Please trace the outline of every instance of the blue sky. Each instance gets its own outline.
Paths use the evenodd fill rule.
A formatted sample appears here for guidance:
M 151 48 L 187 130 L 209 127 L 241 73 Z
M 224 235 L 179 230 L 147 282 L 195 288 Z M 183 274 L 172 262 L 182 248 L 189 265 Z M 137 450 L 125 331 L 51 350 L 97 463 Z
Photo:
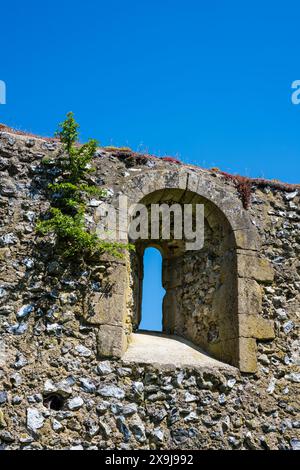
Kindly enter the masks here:
M 296 106 L 291 103 L 291 83 L 300 78 L 299 38 L 300 34 L 300 1 L 184 0 L 132 0 L 88 1 L 65 0 L 46 2 L 15 0 L 1 4 L 1 56 L 0 79 L 7 83 L 7 105 L 0 105 L 0 122 L 42 135 L 53 135 L 57 125 L 68 111 L 73 110 L 81 126 L 81 139 L 96 138 L 104 145 L 129 146 L 135 150 L 147 151 L 154 154 L 179 156 L 183 161 L 207 167 L 218 167 L 225 171 L 256 177 L 274 178 L 293 183 L 299 182 L 300 164 L 300 105 Z
M 143 0 L 80 1 L 22 2 L 17 0 L 12 3 L 4 2 L 1 6 L 1 56 L 0 79 L 7 83 L 7 106 L 0 106 L 0 121 L 40 134 L 52 135 L 67 111 L 72 110 L 81 124 L 82 138 L 95 137 L 104 145 L 125 145 L 160 155 L 179 155 L 182 160 L 208 167 L 217 166 L 224 170 L 248 175 L 280 179 L 289 182 L 299 182 L 300 152 L 300 106 L 291 105 L 291 83 L 300 78 L 299 43 L 300 2 L 256 1 Z
M 140 329 L 158 331 L 162 331 L 162 304 L 165 291 L 162 286 L 162 257 L 159 251 L 154 248 L 149 248 L 145 250 L 144 259 L 144 270 L 143 289 L 142 312 L 142 320 L 140 325 Z

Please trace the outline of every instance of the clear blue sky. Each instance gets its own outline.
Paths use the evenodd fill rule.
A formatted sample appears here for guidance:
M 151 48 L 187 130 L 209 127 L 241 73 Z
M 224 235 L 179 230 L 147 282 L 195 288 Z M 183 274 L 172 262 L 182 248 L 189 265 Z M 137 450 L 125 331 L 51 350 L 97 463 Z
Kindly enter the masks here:
M 216 166 L 224 170 L 248 175 L 282 179 L 288 182 L 299 182 L 300 154 L 300 106 L 291 105 L 291 83 L 300 78 L 299 38 L 300 34 L 300 1 L 284 2 L 280 1 L 152 0 L 89 0 L 85 2 L 64 0 L 47 2 L 17 1 L 1 3 L 1 56 L 0 79 L 7 82 L 7 106 L 0 106 L 0 121 L 40 134 L 52 135 L 67 111 L 73 110 L 81 126 L 83 140 L 92 137 L 98 138 L 103 145 L 127 145 L 161 155 L 178 155 L 185 161 L 209 167 Z
M 183 0 L 89 0 L 85 2 L 73 0 L 53 0 L 48 2 L 15 0 L 1 3 L 1 56 L 0 79 L 7 83 L 7 106 L 0 105 L 0 122 L 42 135 L 53 135 L 57 125 L 68 111 L 73 110 L 81 126 L 81 139 L 96 138 L 104 145 L 128 146 L 162 156 L 171 155 L 178 156 L 184 161 L 207 167 L 218 167 L 226 171 L 257 177 L 274 178 L 293 183 L 300 182 L 300 107 L 291 104 L 291 82 L 300 79 L 300 1 Z
M 162 304 L 165 291 L 162 286 L 162 257 L 159 251 L 154 248 L 149 248 L 145 250 L 144 259 L 144 271 L 143 290 L 142 313 L 142 320 L 140 325 L 140 329 L 156 331 L 162 331 Z

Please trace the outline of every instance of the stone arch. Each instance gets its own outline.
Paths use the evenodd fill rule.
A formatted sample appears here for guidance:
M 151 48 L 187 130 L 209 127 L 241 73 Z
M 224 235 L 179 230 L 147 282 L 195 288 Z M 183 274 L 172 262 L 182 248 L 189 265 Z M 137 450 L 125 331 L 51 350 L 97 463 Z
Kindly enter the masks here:
M 222 227 L 222 252 L 219 277 L 208 314 L 206 329 L 193 336 L 193 329 L 197 323 L 184 318 L 183 309 L 178 313 L 173 313 L 173 325 L 171 316 L 165 319 L 166 330 L 186 337 L 218 359 L 235 366 L 245 372 L 255 372 L 257 367 L 256 352 L 256 340 L 271 339 L 275 336 L 272 323 L 261 316 L 262 304 L 262 289 L 260 284 L 272 283 L 274 274 L 269 262 L 261 257 L 259 250 L 259 238 L 248 212 L 244 209 L 241 201 L 232 188 L 226 188 L 204 171 L 180 168 L 176 170 L 147 170 L 127 179 L 122 187 L 122 193 L 128 197 L 128 204 L 163 202 L 171 199 L 189 203 L 204 202 L 205 212 L 205 219 L 212 233 L 212 239 L 217 242 L 216 233 Z M 179 263 L 192 267 L 192 262 L 184 252 L 178 251 L 176 257 L 167 253 L 169 246 L 160 246 L 164 254 L 164 286 L 167 290 L 165 303 L 169 312 L 180 309 L 175 293 L 178 289 L 184 295 L 183 280 L 178 281 Z M 137 327 L 139 319 L 139 310 L 141 302 L 141 292 L 140 288 L 142 273 L 141 267 L 143 250 L 147 246 L 151 246 L 151 241 L 141 241 L 137 243 L 137 255 L 131 264 L 131 272 L 133 279 L 133 294 L 134 300 L 133 327 Z
M 217 182 L 203 172 L 181 169 L 176 171 L 160 170 L 148 170 L 129 179 L 123 186 L 123 192 L 128 198 L 131 204 L 141 201 L 145 196 L 156 191 L 163 191 L 167 189 L 181 189 L 185 191 L 190 191 L 205 198 L 218 207 L 227 219 L 230 224 L 233 231 L 237 247 L 242 249 L 258 251 L 260 246 L 258 235 L 256 230 L 251 221 L 250 217 L 244 208 L 240 199 L 233 192 Z
M 202 249 L 194 251 L 185 251 L 185 240 L 137 240 L 136 245 L 136 255 L 138 259 L 138 284 L 135 288 L 137 306 L 133 320 L 136 329 L 141 319 L 141 301 L 143 254 L 146 248 L 153 246 L 161 250 L 163 258 L 163 286 L 166 291 L 163 308 L 163 333 L 184 337 L 203 349 L 218 359 L 231 363 L 235 362 L 236 353 L 237 319 L 235 314 L 237 293 L 236 276 L 236 254 L 230 225 L 220 210 L 211 202 L 194 192 L 176 188 L 166 188 L 162 191 L 158 190 L 145 196 L 140 202 L 148 206 L 155 202 L 160 204 L 165 203 L 171 205 L 175 203 L 183 204 L 203 204 L 205 211 L 205 242 Z

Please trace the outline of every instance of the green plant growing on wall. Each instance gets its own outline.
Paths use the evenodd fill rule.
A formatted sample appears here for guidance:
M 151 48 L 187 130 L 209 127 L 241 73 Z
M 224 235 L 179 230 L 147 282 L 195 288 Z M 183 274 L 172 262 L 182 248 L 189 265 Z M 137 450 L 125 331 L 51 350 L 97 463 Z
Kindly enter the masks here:
M 125 249 L 131 249 L 132 245 L 126 245 L 121 243 L 104 241 L 99 238 L 96 233 L 92 233 L 86 228 L 85 215 L 88 197 L 92 196 L 105 197 L 106 191 L 88 182 L 88 177 L 95 169 L 92 164 L 97 146 L 97 140 L 89 140 L 85 145 L 78 145 L 78 131 L 79 127 L 74 118 L 74 114 L 69 112 L 65 121 L 61 123 L 57 135 L 62 143 L 64 152 L 54 162 L 58 175 L 48 187 L 51 201 L 51 206 L 46 218 L 37 223 L 37 232 L 43 236 L 54 234 L 63 257 L 74 257 L 87 258 L 105 252 L 117 257 L 122 257 Z M 50 164 L 49 160 L 45 160 L 44 164 Z

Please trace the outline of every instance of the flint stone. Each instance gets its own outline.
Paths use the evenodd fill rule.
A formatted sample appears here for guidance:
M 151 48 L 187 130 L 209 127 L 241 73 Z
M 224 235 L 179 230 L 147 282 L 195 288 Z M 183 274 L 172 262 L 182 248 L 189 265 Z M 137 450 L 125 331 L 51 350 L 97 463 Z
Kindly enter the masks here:
M 194 395 L 188 392 L 185 393 L 185 398 L 184 398 L 187 403 L 193 402 L 197 400 L 197 397 Z
M 133 403 L 131 404 L 125 405 L 122 409 L 122 414 L 123 412 L 124 416 L 129 416 L 134 414 L 137 413 L 138 409 L 137 405 Z
M 24 305 L 19 310 L 16 315 L 18 319 L 21 319 L 26 317 L 34 310 L 34 306 L 32 305 Z
M 62 430 L 63 429 L 63 425 L 58 421 L 59 420 L 53 419 L 52 424 L 52 429 L 57 432 L 58 431 Z
M 86 378 L 80 378 L 79 381 L 80 382 L 83 389 L 85 391 L 89 393 L 94 393 L 96 389 L 96 387 L 95 385 L 90 379 Z
M 28 408 L 27 411 L 27 428 L 35 432 L 39 429 L 43 427 L 45 419 L 44 418 L 42 414 L 38 409 L 32 408 Z
M 3 288 L 1 286 L 0 291 L 0 298 L 4 298 L 7 294 L 7 291 Z
M 7 443 L 13 443 L 15 440 L 14 436 L 8 431 L 1 431 L 0 436 L 0 440 Z
M 137 417 L 134 421 L 131 422 L 130 427 L 131 430 L 133 434 L 137 441 L 142 443 L 145 442 L 146 438 L 145 433 L 145 427 L 143 423 L 140 418 Z
M 24 334 L 26 331 L 28 327 L 26 323 L 18 323 L 13 325 L 8 328 L 8 332 L 13 334 L 14 335 L 18 336 Z
M 140 395 L 143 393 L 144 389 L 144 384 L 141 382 L 133 382 L 132 387 L 134 392 Z
M 78 352 L 80 356 L 85 357 L 90 357 L 92 355 L 92 351 L 84 346 L 82 345 L 77 345 L 79 346 L 75 346 L 77 347 L 75 348 L 77 352 Z
M 80 409 L 83 406 L 84 402 L 82 398 L 80 397 L 76 397 L 74 398 L 69 400 L 68 402 L 68 406 L 69 410 L 73 411 L 76 410 Z
M 17 360 L 14 364 L 14 368 L 16 369 L 20 369 L 26 366 L 28 363 L 27 359 L 21 354 L 20 354 L 18 355 L 17 356 Z
M 7 401 L 7 392 L 5 391 L 0 391 L 0 405 L 6 403 Z
M 298 195 L 298 191 L 296 189 L 296 191 L 288 193 L 285 194 L 285 198 L 287 201 L 291 201 L 292 200 Z
M 100 362 L 97 366 L 97 371 L 99 375 L 107 375 L 113 372 L 108 361 L 104 361 L 106 362 Z
M 99 422 L 100 433 L 101 432 L 105 438 L 109 438 L 112 432 L 112 431 L 109 425 L 103 421 L 101 419 Z
M 290 440 L 290 444 L 293 450 L 300 450 L 300 440 L 295 438 L 294 438 Z
M 0 237 L 0 246 L 13 245 L 17 243 L 18 242 L 18 238 L 12 233 L 8 233 Z
M 111 397 L 119 399 L 124 399 L 125 395 L 125 391 L 120 388 L 116 386 L 112 385 L 106 385 L 108 386 L 103 386 L 98 389 L 98 394 L 104 397 Z
M 289 334 L 294 328 L 294 326 L 295 326 L 293 321 L 290 321 L 286 322 L 283 326 L 283 327 L 285 334 Z
M 22 383 L 22 377 L 19 373 L 15 373 L 10 376 L 10 379 L 14 387 L 19 387 Z
M 300 373 L 291 373 L 285 376 L 285 378 L 291 382 L 296 383 L 300 383 Z
M 71 386 L 74 384 L 74 380 L 71 378 L 67 378 L 55 384 L 50 380 L 47 380 L 44 385 L 44 394 L 58 393 L 63 397 L 67 397 L 71 395 L 72 394 L 72 390 Z

